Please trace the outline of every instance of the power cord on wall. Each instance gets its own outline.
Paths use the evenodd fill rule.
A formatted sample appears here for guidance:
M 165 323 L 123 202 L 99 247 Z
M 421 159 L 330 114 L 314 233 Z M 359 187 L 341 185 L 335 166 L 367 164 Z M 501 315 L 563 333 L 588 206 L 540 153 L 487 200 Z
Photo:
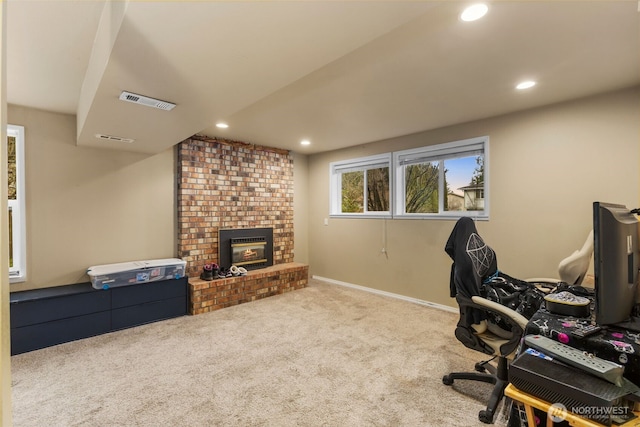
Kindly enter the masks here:
M 382 241 L 382 245 L 381 254 L 385 254 L 384 255 L 388 260 L 388 253 L 386 248 L 387 238 L 387 220 L 383 219 Z

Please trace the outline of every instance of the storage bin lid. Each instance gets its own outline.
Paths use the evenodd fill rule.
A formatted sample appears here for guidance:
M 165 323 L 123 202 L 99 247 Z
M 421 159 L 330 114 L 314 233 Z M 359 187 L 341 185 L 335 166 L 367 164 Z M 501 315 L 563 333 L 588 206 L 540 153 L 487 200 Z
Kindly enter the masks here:
M 118 263 L 92 266 L 87 269 L 87 274 L 90 276 L 99 276 L 136 270 L 179 265 L 185 266 L 186 262 L 180 259 L 174 258 L 168 259 L 146 260 Z

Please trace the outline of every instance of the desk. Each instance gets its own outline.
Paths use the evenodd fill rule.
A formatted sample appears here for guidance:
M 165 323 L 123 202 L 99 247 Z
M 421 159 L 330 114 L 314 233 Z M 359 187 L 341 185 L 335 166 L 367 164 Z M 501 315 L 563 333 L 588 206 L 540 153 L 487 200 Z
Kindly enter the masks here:
M 533 408 L 537 408 L 547 414 L 552 404 L 530 395 L 519 390 L 510 383 L 506 388 L 504 394 L 515 401 L 520 403 L 524 406 L 528 422 L 528 427 L 536 427 L 535 418 Z M 602 427 L 603 425 L 576 415 L 570 412 L 565 412 L 555 416 L 560 416 L 573 427 Z M 640 418 L 636 418 L 617 427 L 640 427 Z M 547 417 L 546 427 L 553 426 L 553 421 L 551 417 Z M 634 413 L 640 417 L 640 413 Z
M 590 322 L 590 318 L 576 318 L 569 316 L 555 315 L 541 307 L 530 319 L 525 329 L 525 335 L 532 334 L 539 334 L 581 350 L 589 352 L 600 358 L 614 362 L 624 366 L 625 370 L 624 376 L 633 383 L 640 386 L 640 333 L 611 326 L 585 338 L 577 338 L 571 335 L 571 331 L 583 327 Z

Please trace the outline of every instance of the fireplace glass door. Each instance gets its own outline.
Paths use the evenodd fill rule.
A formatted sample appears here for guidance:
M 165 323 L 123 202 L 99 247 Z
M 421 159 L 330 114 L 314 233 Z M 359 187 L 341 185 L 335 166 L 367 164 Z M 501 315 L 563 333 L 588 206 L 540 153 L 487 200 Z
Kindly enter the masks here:
M 265 255 L 266 238 L 260 236 L 258 237 L 231 239 L 231 252 L 232 264 L 238 266 L 243 266 L 255 264 L 262 264 L 268 261 Z

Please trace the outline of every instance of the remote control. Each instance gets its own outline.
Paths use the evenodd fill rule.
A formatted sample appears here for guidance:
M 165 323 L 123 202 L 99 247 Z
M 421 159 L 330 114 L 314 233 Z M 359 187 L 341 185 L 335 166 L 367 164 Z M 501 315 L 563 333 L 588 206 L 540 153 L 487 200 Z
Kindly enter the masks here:
M 623 381 L 624 366 L 594 356 L 582 351 L 540 335 L 528 335 L 524 338 L 526 344 L 556 359 L 569 365 L 573 366 L 616 385 L 622 387 L 624 382 Z
M 581 327 L 571 331 L 570 334 L 578 338 L 584 338 L 593 334 L 603 329 L 601 328 L 603 327 L 593 324 L 589 324 L 589 325 Z

